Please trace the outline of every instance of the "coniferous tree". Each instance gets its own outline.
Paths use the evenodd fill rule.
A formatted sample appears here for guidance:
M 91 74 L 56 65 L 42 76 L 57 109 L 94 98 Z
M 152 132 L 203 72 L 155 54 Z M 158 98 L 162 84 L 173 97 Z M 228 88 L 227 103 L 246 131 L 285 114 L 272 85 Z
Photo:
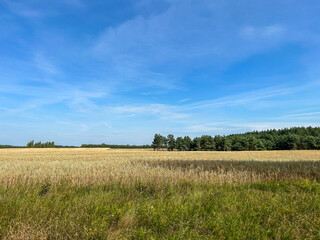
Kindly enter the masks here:
M 162 140 L 161 138 L 161 147 L 165 149 L 166 147 L 167 149 L 168 142 L 167 138 L 165 136 L 161 136 Z
M 201 150 L 201 144 L 200 146 L 201 142 L 201 139 L 199 137 L 195 137 L 193 140 L 191 145 L 192 151 L 197 151 Z
M 179 151 L 183 151 L 185 148 L 185 143 L 183 138 L 181 137 L 177 137 L 176 140 L 176 149 Z
M 31 141 L 27 143 L 27 148 L 33 148 L 34 146 L 34 140 Z
M 273 129 L 262 131 L 256 131 L 239 134 L 233 134 L 226 136 L 215 136 L 214 138 L 208 135 L 204 135 L 201 137 L 196 137 L 192 140 L 187 136 L 177 139 L 175 143 L 175 148 L 179 150 L 187 150 L 200 151 L 198 150 L 210 151 L 214 150 L 221 151 L 225 151 L 229 150 L 240 151 L 251 150 L 249 151 L 262 150 L 293 150 L 316 149 L 320 149 L 320 127 L 294 127 L 292 128 L 286 128 L 277 130 Z M 167 146 L 168 150 L 172 150 L 172 144 L 170 144 L 169 133 L 167 141 L 163 138 L 161 141 L 160 147 Z M 33 144 L 37 146 L 37 143 Z
M 201 148 L 201 150 L 206 151 L 211 150 L 215 150 L 215 147 L 214 140 L 211 136 L 207 135 L 203 135 L 201 138 L 200 142 Z
M 317 145 L 316 138 L 312 136 L 308 136 L 305 140 L 306 149 L 317 149 Z
M 155 134 L 154 139 L 152 143 L 153 149 L 158 151 L 161 147 L 162 145 L 163 137 L 159 134 Z
M 192 140 L 191 139 L 189 136 L 185 136 L 183 140 L 184 140 L 184 150 L 189 151 L 191 151 Z
M 262 151 L 266 150 L 266 148 L 264 144 L 261 139 L 258 139 L 256 145 L 256 149 L 254 150 Z
M 250 138 L 249 136 L 248 143 L 248 150 L 252 151 L 256 150 L 258 141 L 257 140 L 255 137 L 251 136 Z
M 223 137 L 222 140 L 222 149 L 223 151 L 227 151 L 230 150 L 230 146 L 228 141 L 226 137 Z
M 167 136 L 168 143 L 167 146 L 168 151 L 173 151 L 175 149 L 176 145 L 176 141 L 174 137 L 174 135 L 170 134 Z

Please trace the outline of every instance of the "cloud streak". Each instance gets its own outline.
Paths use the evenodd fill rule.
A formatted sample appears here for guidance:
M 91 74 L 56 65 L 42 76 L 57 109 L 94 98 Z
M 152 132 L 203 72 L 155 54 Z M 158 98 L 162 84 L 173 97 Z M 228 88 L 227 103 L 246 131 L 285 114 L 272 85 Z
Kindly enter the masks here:
M 304 116 L 319 115 L 320 113 L 320 112 L 310 112 L 306 113 L 302 113 L 298 114 L 286 115 L 286 117 L 299 117 Z
M 113 112 L 117 114 L 123 114 L 129 117 L 132 117 L 144 115 L 151 115 L 156 116 L 161 118 L 159 119 L 169 120 L 167 119 L 172 120 L 183 119 L 189 116 L 188 115 L 188 114 L 178 112 L 178 107 L 169 105 L 161 104 L 146 104 L 142 105 L 128 105 L 120 106 L 108 107 L 107 110 Z
M 316 124 L 319 120 L 319 86 L 320 64 L 318 56 L 320 52 L 318 27 L 320 4 L 315 0 L 308 2 L 298 0 L 286 1 L 272 0 L 268 1 L 240 0 L 223 1 L 213 0 L 172 0 L 138 1 L 91 1 L 73 0 L 45 2 L 37 0 L 4 0 L 1 8 L 0 27 L 3 33 L 0 37 L 0 92 L 1 132 L 0 141 L 6 141 L 9 135 L 20 136 L 22 127 L 27 138 L 33 138 L 33 133 L 57 137 L 62 143 L 67 135 L 68 141 L 102 141 L 106 135 L 108 140 L 120 141 L 128 135 L 134 143 L 134 136 L 138 135 L 138 142 L 147 143 L 155 132 L 169 132 L 181 134 L 188 131 L 194 135 L 218 132 L 224 133 L 289 125 Z
M 309 85 L 307 86 L 301 86 L 286 88 L 282 87 L 278 87 L 262 89 L 229 96 L 212 100 L 200 101 L 187 104 L 172 105 L 164 104 L 145 104 L 135 105 L 137 104 L 119 106 L 107 107 L 108 111 L 116 112 L 114 113 L 119 114 L 124 114 L 132 117 L 144 115 L 156 115 L 162 118 L 166 117 L 169 119 L 183 119 L 190 118 L 196 114 L 196 111 L 206 112 L 207 110 L 222 109 L 235 107 L 242 106 L 246 107 L 260 104 L 258 103 L 265 100 L 288 96 L 307 89 L 313 85 Z M 187 101 L 191 99 L 187 99 L 186 101 L 179 102 L 177 103 L 182 103 Z M 270 107 L 276 107 L 275 105 Z M 261 109 L 257 109 L 258 112 Z

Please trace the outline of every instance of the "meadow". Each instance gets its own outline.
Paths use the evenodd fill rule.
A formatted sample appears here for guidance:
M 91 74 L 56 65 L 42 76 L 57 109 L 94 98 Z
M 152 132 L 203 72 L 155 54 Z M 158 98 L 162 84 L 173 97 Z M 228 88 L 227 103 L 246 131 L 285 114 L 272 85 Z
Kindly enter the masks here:
M 192 152 L 114 149 L 75 148 L 71 149 L 0 149 L 0 239 L 7 239 L 320 239 L 320 181 L 320 151 L 294 151 L 212 152 L 202 151 Z

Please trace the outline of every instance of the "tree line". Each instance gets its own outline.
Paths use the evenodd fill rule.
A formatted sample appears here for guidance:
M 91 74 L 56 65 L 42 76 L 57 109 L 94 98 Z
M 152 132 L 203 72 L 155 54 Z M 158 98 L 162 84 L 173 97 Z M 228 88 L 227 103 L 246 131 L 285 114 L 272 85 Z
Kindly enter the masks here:
M 42 143 L 41 141 L 37 142 L 33 142 L 35 141 L 33 140 L 29 142 L 28 142 L 26 146 L 28 148 L 54 148 L 55 146 L 54 142 L 48 142 Z
M 5 148 L 25 148 L 23 146 L 19 146 L 7 145 L 0 145 L 0 149 Z
M 225 136 L 217 135 L 213 137 L 209 135 L 205 135 L 191 139 L 189 136 L 179 137 L 175 138 L 171 133 L 167 136 L 163 136 L 160 134 L 155 134 L 152 144 L 153 150 L 161 150 L 166 149 L 170 151 L 176 150 L 181 151 L 251 151 L 274 150 L 320 150 L 320 127 L 294 127 L 292 128 L 286 128 L 278 130 L 274 129 L 262 131 L 256 131 L 239 134 L 233 134 Z
M 125 145 L 107 144 L 104 143 L 100 144 L 83 144 L 82 143 L 81 148 L 104 148 L 121 149 L 137 149 L 152 148 L 152 146 L 150 145 Z

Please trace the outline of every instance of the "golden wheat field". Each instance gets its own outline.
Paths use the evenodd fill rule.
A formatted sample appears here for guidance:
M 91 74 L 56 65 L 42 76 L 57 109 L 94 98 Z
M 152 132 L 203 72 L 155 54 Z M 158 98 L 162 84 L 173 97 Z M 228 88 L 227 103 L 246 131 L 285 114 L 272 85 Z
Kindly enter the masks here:
M 143 182 L 176 183 L 184 181 L 207 183 L 235 183 L 302 178 L 320 178 L 320 151 L 279 151 L 245 152 L 176 152 L 145 150 L 85 149 L 79 148 L 72 149 L 0 149 L 0 185 L 5 186 L 16 184 L 27 184 L 48 182 L 54 184 L 62 182 L 66 182 L 79 185 L 115 183 L 130 184 L 136 182 Z

